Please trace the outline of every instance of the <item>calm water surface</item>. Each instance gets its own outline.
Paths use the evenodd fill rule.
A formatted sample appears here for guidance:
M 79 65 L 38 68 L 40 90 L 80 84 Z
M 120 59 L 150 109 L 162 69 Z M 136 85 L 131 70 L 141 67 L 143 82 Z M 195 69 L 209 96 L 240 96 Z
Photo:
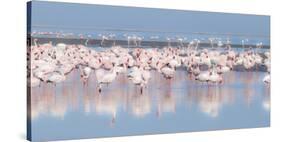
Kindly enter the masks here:
M 132 135 L 159 133 L 182 132 L 214 130 L 241 128 L 265 127 L 270 125 L 270 88 L 262 82 L 265 72 L 230 72 L 223 75 L 225 82 L 221 85 L 209 85 L 195 81 L 183 70 L 178 70 L 175 77 L 170 81 L 165 79 L 155 71 L 151 71 L 152 78 L 149 83 L 143 94 L 140 94 L 140 89 L 132 84 L 125 75 L 120 74 L 113 83 L 107 86 L 104 86 L 101 94 L 97 94 L 95 74 L 92 71 L 88 84 L 84 86 L 80 79 L 78 70 L 75 70 L 69 74 L 66 81 L 55 86 L 51 84 L 41 84 L 41 87 L 32 88 L 31 102 L 32 108 L 31 118 L 32 124 L 32 139 L 36 141 L 87 138 Z

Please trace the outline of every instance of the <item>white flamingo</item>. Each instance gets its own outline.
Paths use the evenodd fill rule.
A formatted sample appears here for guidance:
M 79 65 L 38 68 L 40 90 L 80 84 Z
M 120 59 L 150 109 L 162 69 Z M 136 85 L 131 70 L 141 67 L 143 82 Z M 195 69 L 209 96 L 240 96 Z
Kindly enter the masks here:
M 96 76 L 98 84 L 98 91 L 101 92 L 102 84 L 106 84 L 107 85 L 113 82 L 115 79 L 117 75 L 116 69 L 114 67 L 113 70 L 109 73 L 105 73 L 105 70 L 103 69 L 99 69 L 95 71 Z
M 162 75 L 163 74 L 165 78 L 169 79 L 173 78 L 175 73 L 175 69 L 170 67 L 165 66 L 165 68 L 164 66 L 161 70 Z
M 80 69 L 81 71 L 81 79 L 82 79 L 84 84 L 85 84 L 89 77 L 91 72 L 91 68 L 90 67 L 86 67 L 82 69 Z
M 65 75 L 62 74 L 58 72 L 52 72 L 54 73 L 50 73 L 46 75 L 45 75 L 43 79 L 45 82 L 52 83 L 55 85 L 58 83 L 59 83 L 63 82 L 66 78 Z
M 222 83 L 222 81 L 223 81 L 221 76 L 215 71 L 214 70 L 211 72 L 210 73 L 208 81 L 210 81 L 212 83 Z
M 210 73 L 209 71 L 203 71 L 205 72 L 201 72 L 197 77 L 196 75 L 195 80 L 197 80 L 201 82 L 208 82 L 209 81 Z

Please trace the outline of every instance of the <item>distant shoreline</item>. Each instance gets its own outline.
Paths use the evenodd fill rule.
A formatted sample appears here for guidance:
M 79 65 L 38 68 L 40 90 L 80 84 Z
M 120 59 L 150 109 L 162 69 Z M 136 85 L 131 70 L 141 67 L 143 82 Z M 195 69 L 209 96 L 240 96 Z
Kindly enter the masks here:
M 61 43 L 72 44 L 80 44 L 85 45 L 85 44 L 88 39 L 87 46 L 96 47 L 100 47 L 101 45 L 101 39 L 97 39 L 91 38 L 93 39 L 79 38 L 65 38 L 47 37 L 32 37 L 32 39 L 36 38 L 37 39 L 39 44 L 49 43 L 51 40 L 53 44 Z M 168 42 L 166 41 L 142 41 L 141 43 L 141 47 L 154 47 L 156 48 L 168 46 Z M 106 47 L 111 46 L 115 43 L 115 45 L 120 45 L 126 47 L 128 47 L 128 41 L 126 40 L 105 40 L 102 46 L 102 47 Z M 210 47 L 210 43 L 208 42 L 201 42 L 199 45 L 199 47 Z M 176 47 L 179 46 L 179 43 L 174 41 L 170 41 L 170 46 Z M 242 45 L 240 44 L 231 44 L 231 47 L 234 48 L 242 48 Z M 252 44 L 244 44 L 245 48 L 250 48 L 248 47 L 256 48 L 256 45 Z M 129 46 L 130 48 L 139 47 L 134 45 L 133 41 L 132 41 Z M 262 48 L 265 49 L 270 49 L 270 45 L 263 45 Z M 184 46 L 186 46 L 190 43 L 188 42 L 182 42 Z M 217 48 L 217 44 L 215 42 L 214 44 L 214 48 Z M 223 46 L 219 48 L 225 48 L 225 45 L 223 45 Z M 34 44 L 32 41 L 31 44 Z

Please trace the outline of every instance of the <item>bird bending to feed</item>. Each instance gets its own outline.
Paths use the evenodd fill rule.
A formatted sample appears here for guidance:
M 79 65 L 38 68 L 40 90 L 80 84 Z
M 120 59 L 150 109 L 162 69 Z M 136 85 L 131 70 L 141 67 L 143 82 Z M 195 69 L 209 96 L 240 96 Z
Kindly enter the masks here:
M 219 75 L 216 71 L 212 70 L 213 71 L 208 71 L 202 72 L 197 76 L 196 76 L 195 80 L 197 80 L 201 82 L 205 82 L 209 83 L 207 82 L 214 83 L 222 83 L 222 79 L 221 75 Z
M 82 78 L 84 85 L 86 83 L 89 77 L 91 72 L 91 68 L 90 67 L 86 67 L 82 69 L 81 70 L 81 80 Z
M 107 85 L 113 82 L 115 79 L 117 75 L 117 72 L 115 68 L 113 68 L 113 70 L 108 73 L 107 72 L 106 74 L 104 69 L 99 69 L 95 71 L 96 76 L 98 84 L 98 91 L 101 92 L 102 86 L 102 84 L 106 84 Z
M 208 71 L 204 71 L 206 72 L 201 72 L 197 77 L 196 75 L 195 80 L 197 80 L 201 82 L 208 82 L 209 80 L 210 72 Z
M 212 71 L 211 73 L 210 71 L 209 81 L 212 83 L 222 83 L 222 78 L 216 71 Z
M 173 78 L 173 77 L 175 73 L 175 69 L 174 68 L 166 67 L 168 66 L 164 67 L 161 69 L 161 71 L 162 73 L 166 79 L 170 79 Z
M 45 81 L 43 82 L 51 83 L 55 85 L 55 87 L 57 83 L 61 83 L 62 82 L 66 79 L 65 75 L 64 75 L 59 72 L 52 72 L 54 73 L 50 73 L 44 76 L 43 80 Z

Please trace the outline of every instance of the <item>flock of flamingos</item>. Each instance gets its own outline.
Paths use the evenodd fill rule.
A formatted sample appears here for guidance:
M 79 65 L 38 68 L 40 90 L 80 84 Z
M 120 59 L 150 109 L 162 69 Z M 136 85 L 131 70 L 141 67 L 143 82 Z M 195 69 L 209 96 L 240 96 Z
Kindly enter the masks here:
M 154 70 L 163 75 L 168 80 L 173 78 L 177 70 L 184 69 L 193 79 L 205 84 L 210 84 L 221 85 L 226 78 L 228 77 L 223 74 L 232 70 L 237 70 L 252 71 L 263 65 L 267 72 L 262 81 L 266 84 L 270 84 L 270 52 L 268 51 L 260 53 L 255 50 L 262 47 L 262 43 L 258 43 L 256 48 L 248 48 L 238 52 L 232 49 L 230 45 L 226 45 L 226 49 L 210 48 L 198 48 L 200 41 L 194 40 L 185 47 L 174 47 L 168 46 L 161 48 L 127 48 L 113 44 L 113 46 L 99 51 L 82 45 L 60 43 L 56 45 L 52 45 L 51 43 L 39 44 L 37 43 L 37 39 L 34 39 L 34 43 L 28 51 L 28 62 L 30 63 L 28 66 L 28 85 L 31 87 L 40 87 L 40 83 L 51 83 L 55 85 L 64 81 L 65 81 L 69 73 L 76 69 L 80 70 L 81 79 L 85 85 L 89 85 L 87 83 L 90 74 L 95 74 L 96 78 L 98 91 L 100 92 L 116 79 L 119 74 L 126 74 L 129 80 L 140 88 L 141 94 L 152 77 L 150 71 Z

